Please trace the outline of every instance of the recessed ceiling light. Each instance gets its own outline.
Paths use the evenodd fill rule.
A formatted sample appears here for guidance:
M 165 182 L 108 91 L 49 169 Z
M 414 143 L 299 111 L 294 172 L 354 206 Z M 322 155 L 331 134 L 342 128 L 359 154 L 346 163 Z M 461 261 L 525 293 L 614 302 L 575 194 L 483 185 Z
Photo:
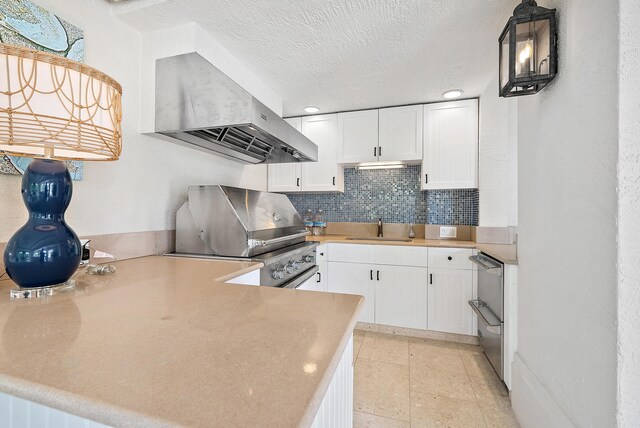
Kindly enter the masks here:
M 315 106 L 308 106 L 304 108 L 305 112 L 310 113 L 317 113 L 319 110 L 319 108 Z
M 460 97 L 463 93 L 463 91 L 458 89 L 453 89 L 455 90 L 450 90 L 443 93 L 442 96 L 447 99 L 451 99 Z

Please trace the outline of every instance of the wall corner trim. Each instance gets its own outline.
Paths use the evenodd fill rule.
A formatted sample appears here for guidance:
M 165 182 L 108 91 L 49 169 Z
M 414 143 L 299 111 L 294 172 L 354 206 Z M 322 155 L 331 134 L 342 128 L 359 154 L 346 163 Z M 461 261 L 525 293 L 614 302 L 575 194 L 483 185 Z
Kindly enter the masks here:
M 560 407 L 557 401 L 529 368 L 516 351 L 512 368 L 512 390 L 511 395 L 512 407 L 519 423 L 522 428 L 536 428 L 540 427 L 553 428 L 560 428 L 575 427 L 576 425 Z

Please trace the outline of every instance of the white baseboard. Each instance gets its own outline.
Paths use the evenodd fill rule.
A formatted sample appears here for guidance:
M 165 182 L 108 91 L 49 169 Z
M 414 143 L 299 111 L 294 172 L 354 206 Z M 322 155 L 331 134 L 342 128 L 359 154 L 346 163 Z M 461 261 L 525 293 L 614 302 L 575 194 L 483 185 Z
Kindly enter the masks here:
M 517 418 L 522 428 L 567 428 L 576 426 L 559 406 L 547 389 L 521 359 L 518 353 L 516 353 L 512 367 L 512 386 L 511 397 L 512 407 Z

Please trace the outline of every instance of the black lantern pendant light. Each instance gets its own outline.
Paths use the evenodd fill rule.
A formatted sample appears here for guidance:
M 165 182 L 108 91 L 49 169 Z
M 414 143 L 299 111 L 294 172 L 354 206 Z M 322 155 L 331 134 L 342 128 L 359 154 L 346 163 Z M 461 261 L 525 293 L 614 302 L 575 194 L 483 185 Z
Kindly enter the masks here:
M 508 97 L 533 94 L 538 92 L 552 80 L 557 72 L 557 38 L 555 10 L 538 6 L 535 0 L 524 0 L 515 9 L 513 15 L 507 23 L 499 38 L 499 96 Z

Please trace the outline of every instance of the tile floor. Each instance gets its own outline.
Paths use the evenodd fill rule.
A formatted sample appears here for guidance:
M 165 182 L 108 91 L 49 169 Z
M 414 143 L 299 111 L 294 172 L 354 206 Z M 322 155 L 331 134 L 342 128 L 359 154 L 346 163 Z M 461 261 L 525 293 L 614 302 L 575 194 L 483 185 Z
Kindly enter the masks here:
M 355 383 L 354 388 L 354 428 L 369 427 L 409 428 L 426 427 L 469 428 L 473 427 L 494 428 L 510 428 L 519 426 L 512 411 L 507 389 L 501 383 L 478 346 L 466 345 L 447 342 L 356 330 L 354 336 Z

